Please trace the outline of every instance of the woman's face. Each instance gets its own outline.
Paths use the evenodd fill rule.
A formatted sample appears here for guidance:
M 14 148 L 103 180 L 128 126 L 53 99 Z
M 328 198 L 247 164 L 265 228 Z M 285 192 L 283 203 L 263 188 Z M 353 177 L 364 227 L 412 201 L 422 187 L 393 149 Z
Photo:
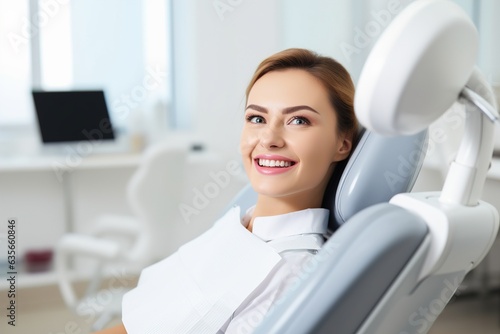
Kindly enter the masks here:
M 256 82 L 249 93 L 245 114 L 245 121 L 241 138 L 241 151 L 246 172 L 255 191 L 261 195 L 272 197 L 285 197 L 292 196 L 299 199 L 322 198 L 324 190 L 333 170 L 335 163 L 347 157 L 351 147 L 350 141 L 337 133 L 337 121 L 335 112 L 329 101 L 327 91 L 318 79 L 301 69 L 287 69 L 267 73 Z

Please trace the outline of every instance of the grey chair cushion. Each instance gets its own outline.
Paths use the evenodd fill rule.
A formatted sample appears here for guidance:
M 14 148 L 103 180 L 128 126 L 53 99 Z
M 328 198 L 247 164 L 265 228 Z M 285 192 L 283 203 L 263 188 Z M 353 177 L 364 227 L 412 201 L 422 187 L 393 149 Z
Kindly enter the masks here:
M 364 131 L 350 157 L 337 165 L 327 188 L 323 202 L 323 207 L 330 210 L 329 232 L 332 233 L 355 214 L 372 205 L 389 201 L 395 194 L 409 192 L 413 186 L 421 168 L 427 147 L 427 131 L 423 131 L 415 135 L 388 137 L 382 136 L 369 131 Z
M 402 208 L 386 203 L 381 203 L 370 207 L 353 216 L 348 223 L 340 227 L 325 244 L 317 255 L 298 274 L 298 282 L 284 298 L 276 302 L 275 306 L 253 334 L 302 334 L 306 333 L 325 334 L 353 334 L 366 319 L 401 271 L 407 266 L 409 260 L 424 241 L 428 231 L 426 223 L 419 217 Z

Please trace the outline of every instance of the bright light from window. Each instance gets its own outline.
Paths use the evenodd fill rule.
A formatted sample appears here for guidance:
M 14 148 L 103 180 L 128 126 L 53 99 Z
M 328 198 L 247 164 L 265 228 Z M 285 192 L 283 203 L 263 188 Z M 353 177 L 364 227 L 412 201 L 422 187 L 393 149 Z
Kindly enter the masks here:
M 28 1 L 20 1 L 0 0 L 0 48 L 1 52 L 0 71 L 0 124 L 5 125 L 25 124 L 33 121 L 34 117 L 31 96 L 31 87 L 30 40 L 32 36 L 29 29 L 29 14 Z
M 66 4 L 64 2 L 60 3 L 56 1 L 50 2 L 39 0 L 39 17 L 43 18 L 44 25 L 40 24 L 40 44 L 41 86 L 46 90 L 69 89 L 72 84 L 72 62 L 71 17 L 70 2 Z
M 169 6 L 167 6 L 167 1 L 149 0 L 143 0 L 143 14 L 144 30 L 143 34 L 144 42 L 144 56 L 146 64 L 150 66 L 158 66 L 163 71 L 167 72 L 168 77 L 168 64 L 170 64 L 170 55 L 167 51 L 170 45 L 169 22 Z M 156 90 L 160 93 L 158 95 L 170 101 L 170 91 L 167 90 L 167 86 L 168 80 L 162 82 L 161 86 Z

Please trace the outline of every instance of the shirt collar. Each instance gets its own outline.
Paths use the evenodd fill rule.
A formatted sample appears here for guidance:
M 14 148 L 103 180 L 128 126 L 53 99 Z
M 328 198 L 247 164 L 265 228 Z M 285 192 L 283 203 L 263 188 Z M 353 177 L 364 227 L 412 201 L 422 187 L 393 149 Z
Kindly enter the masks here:
M 270 216 L 256 217 L 253 222 L 252 233 L 266 242 L 272 240 L 284 237 L 305 234 L 325 234 L 327 231 L 329 210 L 322 208 L 310 208 L 303 210 L 297 211 L 279 215 Z M 253 212 L 254 207 L 251 207 L 247 212 L 243 224 L 247 226 L 249 218 Z

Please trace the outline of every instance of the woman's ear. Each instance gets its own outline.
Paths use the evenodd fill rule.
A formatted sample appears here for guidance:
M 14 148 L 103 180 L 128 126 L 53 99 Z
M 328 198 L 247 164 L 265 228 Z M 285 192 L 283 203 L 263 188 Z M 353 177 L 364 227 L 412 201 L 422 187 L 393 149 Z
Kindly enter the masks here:
M 344 135 L 339 141 L 339 145 L 337 151 L 335 155 L 335 161 L 340 161 L 346 159 L 349 155 L 351 151 L 352 147 L 352 140 L 346 136 Z

